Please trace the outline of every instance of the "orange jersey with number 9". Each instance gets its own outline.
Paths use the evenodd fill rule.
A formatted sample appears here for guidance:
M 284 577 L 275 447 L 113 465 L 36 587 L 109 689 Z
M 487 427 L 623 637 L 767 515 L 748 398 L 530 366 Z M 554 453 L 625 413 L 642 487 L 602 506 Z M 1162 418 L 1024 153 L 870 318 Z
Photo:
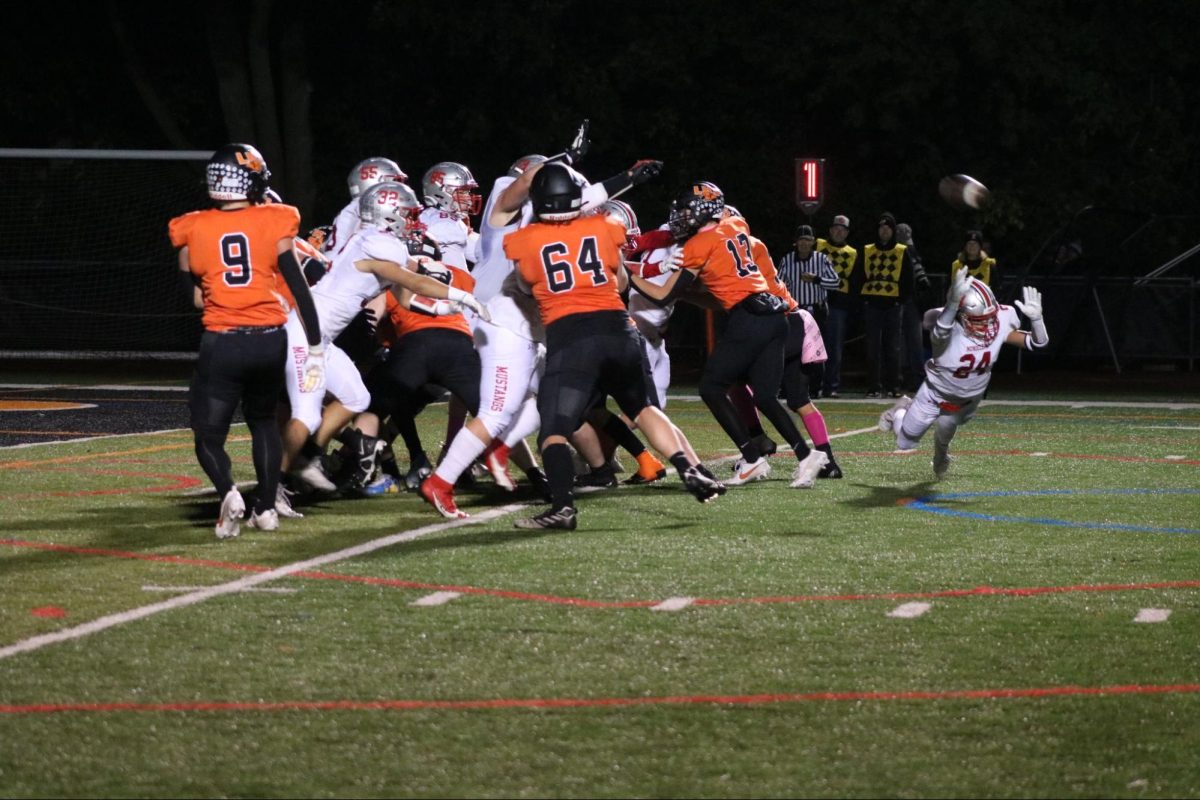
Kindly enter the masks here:
M 280 239 L 291 239 L 299 233 L 300 214 L 295 207 L 282 204 L 265 204 L 224 211 L 216 209 L 191 212 L 172 219 L 169 224 L 170 240 L 176 248 L 187 247 L 190 270 L 199 279 L 204 301 L 203 324 L 207 330 L 220 331 L 239 327 L 283 325 L 287 320 L 288 306 L 286 287 L 277 264 L 277 244 Z
M 603 215 L 587 215 L 562 223 L 535 223 L 507 235 L 504 240 L 505 253 L 516 265 L 522 279 L 531 286 L 540 309 L 543 324 L 548 325 L 568 315 L 600 311 L 624 311 L 625 307 L 618 291 L 617 276 L 622 264 L 621 248 L 626 242 L 626 230 L 621 224 Z
M 750 295 L 771 291 L 755 260 L 753 242 L 744 218 L 730 216 L 714 227 L 695 234 L 684 244 L 682 269 L 694 269 L 705 287 L 727 312 Z

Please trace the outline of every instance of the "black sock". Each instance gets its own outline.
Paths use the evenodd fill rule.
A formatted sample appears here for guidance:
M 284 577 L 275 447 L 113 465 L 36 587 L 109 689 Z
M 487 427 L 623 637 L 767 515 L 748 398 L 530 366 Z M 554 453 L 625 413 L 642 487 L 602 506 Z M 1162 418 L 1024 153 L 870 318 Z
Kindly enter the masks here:
M 645 446 L 633 431 L 617 415 L 610 415 L 602 428 L 616 443 L 636 458 L 646 450 Z
M 300 453 L 305 460 L 311 461 L 318 458 L 324 454 L 322 449 L 316 443 L 314 439 L 310 436 L 304 443 L 301 449 Z
M 760 421 L 756 421 L 756 422 L 748 426 L 748 431 L 751 437 L 754 438 L 765 435 L 765 431 Z
M 830 463 L 834 462 L 833 456 L 832 449 L 830 444 L 826 443 L 826 444 L 816 446 L 815 449 L 822 452 L 826 454 L 829 458 Z
M 753 463 L 762 457 L 761 451 L 753 439 L 742 444 L 738 445 L 738 449 L 741 454 L 743 459 L 748 463 Z
M 792 448 L 797 458 L 801 460 L 809 455 L 811 451 L 806 441 L 802 437 L 792 444 Z
M 679 451 L 669 457 L 669 461 L 677 470 L 681 478 L 682 478 L 685 471 L 691 466 L 683 451 Z
M 544 448 L 542 452 L 542 459 L 550 489 L 552 509 L 557 510 L 564 507 L 574 508 L 573 498 L 574 468 L 570 447 L 565 444 L 552 444 Z

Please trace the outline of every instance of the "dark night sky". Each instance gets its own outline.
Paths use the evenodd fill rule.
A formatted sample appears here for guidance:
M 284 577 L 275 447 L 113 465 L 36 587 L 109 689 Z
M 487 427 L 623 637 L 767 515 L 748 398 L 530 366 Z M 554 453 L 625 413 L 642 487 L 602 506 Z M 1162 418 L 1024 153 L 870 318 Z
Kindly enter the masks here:
M 861 241 L 884 209 L 912 223 L 928 263 L 949 262 L 966 227 L 985 227 L 999 254 L 1022 264 L 1075 211 L 1088 204 L 1111 205 L 1141 213 L 1197 213 L 1196 108 L 1186 83 L 1199 72 L 1192 35 L 1200 21 L 1200 3 L 1160 2 L 1134 13 L 1130 4 L 1027 0 L 970 4 L 913 0 L 907 3 L 598 3 L 501 0 L 493 3 L 274 3 L 274 33 L 285 13 L 300 19 L 309 55 L 305 67 L 313 87 L 314 171 L 317 195 L 306 224 L 324 223 L 345 202 L 345 172 L 362 157 L 388 154 L 415 178 L 431 163 L 448 158 L 469 164 L 485 189 L 518 155 L 561 149 L 582 117 L 591 118 L 594 146 L 583 170 L 600 179 L 642 157 L 659 157 L 668 165 L 662 179 L 630 197 L 646 228 L 661 221 L 673 190 L 694 179 L 715 180 L 775 250 L 785 246 L 800 215 L 793 202 L 792 162 L 799 155 L 825 156 L 829 163 L 827 203 L 814 220 L 821 229 L 836 212 L 860 221 L 851 239 Z M 130 81 L 130 51 L 189 147 L 207 150 L 233 138 L 222 113 L 208 37 L 234 45 L 244 34 L 251 3 L 171 5 L 112 2 L 9 12 L 0 118 L 0 146 L 166 148 L 174 146 Z M 974 175 L 992 187 L 995 203 L 983 214 L 952 210 L 936 196 L 937 178 L 956 171 Z M 131 50 L 119 47 L 112 20 L 125 28 Z M 283 158 L 267 151 L 278 177 Z

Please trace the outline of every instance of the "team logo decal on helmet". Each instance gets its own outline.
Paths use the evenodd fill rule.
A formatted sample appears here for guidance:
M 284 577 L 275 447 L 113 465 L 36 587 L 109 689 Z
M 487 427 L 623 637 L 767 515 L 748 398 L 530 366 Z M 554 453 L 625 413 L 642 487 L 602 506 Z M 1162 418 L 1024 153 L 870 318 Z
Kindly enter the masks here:
M 513 163 L 507 171 L 507 177 L 517 178 L 535 165 L 543 163 L 547 161 L 547 157 L 542 155 L 534 154 L 524 156 Z
M 422 207 L 411 187 L 397 181 L 392 181 L 377 184 L 369 188 L 359 199 L 360 217 L 364 225 L 386 230 L 406 244 L 410 249 L 419 248 L 425 229 L 419 218 Z
M 478 185 L 469 169 L 463 164 L 456 162 L 440 162 L 427 170 L 422 180 L 422 189 L 426 205 L 460 217 L 478 214 L 481 209 L 482 197 L 477 193 Z
M 408 177 L 394 160 L 382 157 L 371 157 L 362 161 L 351 170 L 347 180 L 350 196 L 355 199 L 368 189 L 377 184 L 388 181 L 406 183 Z
M 976 278 L 971 278 L 969 287 L 960 300 L 958 317 L 969 337 L 988 346 L 999 333 L 999 305 L 990 287 Z
M 206 172 L 207 187 L 210 198 L 224 202 L 247 200 L 256 203 L 263 201 L 271 174 L 261 153 L 250 144 L 232 143 L 223 146 L 214 152 L 207 165 Z
M 685 239 L 693 235 L 708 222 L 721 217 L 725 205 L 723 192 L 712 182 L 696 182 L 679 194 L 672 203 L 668 220 L 668 227 L 677 240 Z

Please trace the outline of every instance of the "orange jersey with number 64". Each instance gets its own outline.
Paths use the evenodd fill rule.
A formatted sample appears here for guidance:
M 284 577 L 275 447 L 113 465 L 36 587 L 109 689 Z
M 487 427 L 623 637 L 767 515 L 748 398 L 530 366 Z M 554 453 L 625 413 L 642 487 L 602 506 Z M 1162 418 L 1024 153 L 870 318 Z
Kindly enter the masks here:
M 602 311 L 624 311 L 625 307 L 618 291 L 617 276 L 622 264 L 621 248 L 626 242 L 626 230 L 622 225 L 603 215 L 587 215 L 562 223 L 535 223 L 507 235 L 503 241 L 507 257 L 516 263 L 521 278 L 532 287 L 545 326 L 572 314 Z
M 277 244 L 280 239 L 292 239 L 299 231 L 300 215 L 297 208 L 283 204 L 265 204 L 230 210 L 212 209 L 188 213 L 170 220 L 168 233 L 175 248 L 187 247 L 191 272 L 198 277 L 204 300 L 203 325 L 207 330 L 221 331 L 239 327 L 284 325 L 288 312 L 287 290 L 277 264 Z

